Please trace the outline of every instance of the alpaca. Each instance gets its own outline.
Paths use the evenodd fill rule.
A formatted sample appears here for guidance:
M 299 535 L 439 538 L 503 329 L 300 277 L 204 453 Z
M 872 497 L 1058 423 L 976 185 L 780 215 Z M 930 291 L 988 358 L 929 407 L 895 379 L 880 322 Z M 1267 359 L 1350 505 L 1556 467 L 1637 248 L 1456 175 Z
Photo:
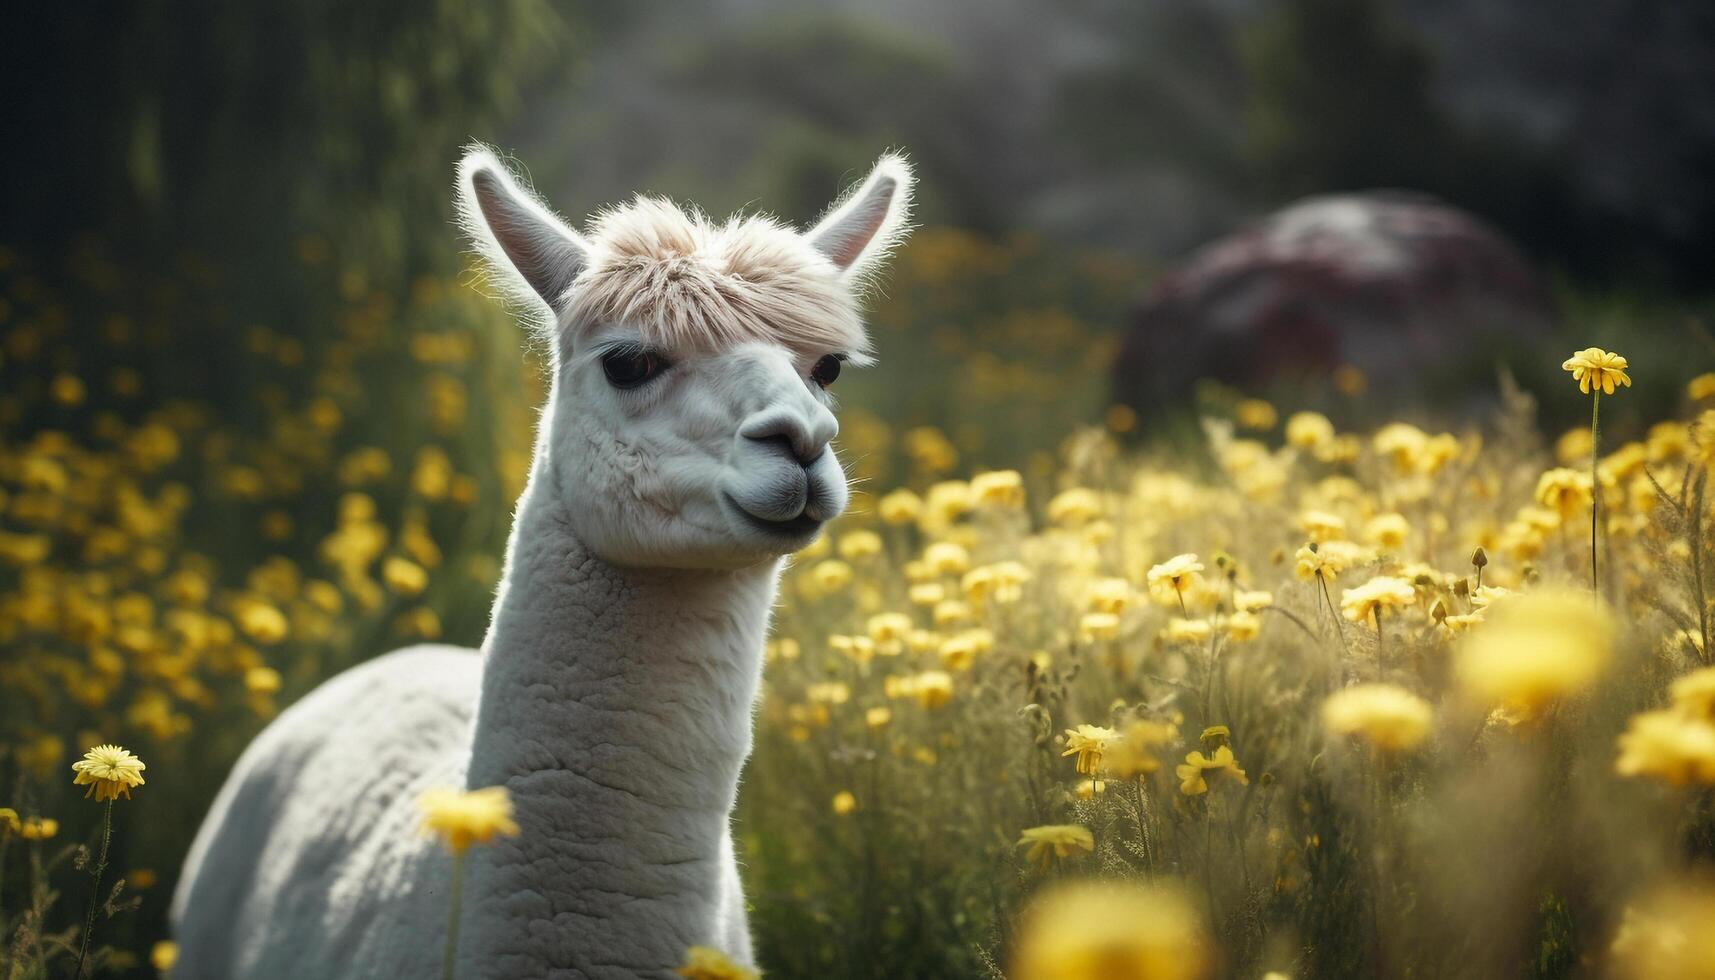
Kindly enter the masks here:
M 906 232 L 912 176 L 903 158 L 887 155 L 807 233 L 758 215 L 718 222 L 664 200 L 642 197 L 597 215 L 586 235 L 564 224 L 485 148 L 467 153 L 457 174 L 465 226 L 513 297 L 536 304 L 552 370 L 529 477 L 519 501 L 489 629 L 479 651 L 432 645 L 397 651 L 337 675 L 286 711 L 253 741 L 223 786 L 191 850 L 171 909 L 180 951 L 174 978 L 423 978 L 439 971 L 450 876 L 449 856 L 420 832 L 416 800 L 431 786 L 507 786 L 522 833 L 468 853 L 457 965 L 459 977 L 670 977 L 692 944 L 718 947 L 743 964 L 754 961 L 730 823 L 741 769 L 749 753 L 763 642 L 784 556 L 805 546 L 848 502 L 845 475 L 829 444 L 838 431 L 827 389 L 844 365 L 871 360 L 859 309 L 862 287 Z

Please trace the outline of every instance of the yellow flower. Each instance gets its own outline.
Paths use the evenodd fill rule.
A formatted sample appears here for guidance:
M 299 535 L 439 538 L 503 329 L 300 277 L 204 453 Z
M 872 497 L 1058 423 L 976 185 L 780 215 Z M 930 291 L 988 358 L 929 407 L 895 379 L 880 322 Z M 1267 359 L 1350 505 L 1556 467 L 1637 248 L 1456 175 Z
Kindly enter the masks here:
M 1702 718 L 1690 717 L 1676 710 L 1656 710 L 1634 715 L 1629 721 L 1627 731 L 1618 737 L 1619 755 L 1615 763 L 1615 771 L 1622 776 L 1652 776 L 1679 788 L 1691 783 L 1715 784 L 1715 725 Z
M 1258 431 L 1272 430 L 1278 422 L 1278 413 L 1272 404 L 1260 399 L 1250 398 L 1239 401 L 1235 407 L 1234 417 L 1239 426 L 1246 429 Z
M 1571 519 L 1589 507 L 1592 497 L 1590 474 L 1565 468 L 1556 468 L 1543 473 L 1539 480 L 1535 493 L 1537 502 L 1554 513 L 1563 521 Z
M 1401 609 L 1415 601 L 1416 596 L 1411 584 L 1403 579 L 1389 576 L 1378 576 L 1361 586 L 1343 591 L 1341 602 L 1342 615 L 1349 620 L 1362 623 L 1368 621 L 1381 612 Z
M 1299 518 L 1299 525 L 1309 540 L 1319 543 L 1341 539 L 1346 535 L 1346 523 L 1342 518 L 1325 512 L 1312 510 L 1303 512 Z
M 152 947 L 150 954 L 150 964 L 157 970 L 164 974 L 172 970 L 178 959 L 178 948 L 175 942 L 167 940 L 157 941 Z
M 0 834 L 7 833 L 19 833 L 21 826 L 19 817 L 15 809 L 0 807 Z
M 1402 548 L 1410 531 L 1410 525 L 1405 517 L 1397 513 L 1385 513 L 1370 519 L 1365 526 L 1365 538 L 1378 547 L 1390 551 L 1397 551 Z
M 382 567 L 382 579 L 389 589 L 402 596 L 413 597 L 423 592 L 429 582 L 427 572 L 419 565 L 405 558 L 394 556 L 386 559 Z
M 936 542 L 924 550 L 923 560 L 929 569 L 936 574 L 947 575 L 960 575 L 969 568 L 969 552 L 958 544 L 950 542 Z
M 1715 398 L 1715 372 L 1708 372 L 1693 378 L 1687 385 L 1687 396 L 1693 401 Z
M 1301 580 L 1316 580 L 1327 582 L 1331 581 L 1347 568 L 1347 563 L 1343 551 L 1324 546 L 1307 546 L 1298 549 L 1295 558 L 1295 573 Z
M 1715 721 L 1715 666 L 1693 671 L 1675 680 L 1670 689 L 1670 694 L 1676 709 L 1688 715 Z M 1680 631 L 1696 652 L 1701 653 L 1701 640 L 1695 632 Z
M 685 963 L 674 971 L 678 976 L 693 980 L 759 980 L 760 975 L 756 970 L 739 965 L 719 950 L 704 946 L 692 946 L 687 951 Z
M 1163 632 L 1163 637 L 1169 642 L 1201 643 L 1207 640 L 1213 632 L 1209 621 L 1198 619 L 1187 619 L 1179 617 L 1172 617 Z
M 1389 684 L 1361 684 L 1337 692 L 1324 701 L 1321 714 L 1324 728 L 1334 736 L 1360 736 L 1379 750 L 1394 752 L 1415 748 L 1428 735 L 1432 720 L 1432 709 L 1428 703 L 1405 689 Z
M 1080 799 L 1089 800 L 1105 792 L 1105 781 L 1093 778 L 1080 781 L 1075 788 L 1075 793 Z
M 1147 582 L 1151 592 L 1158 602 L 1168 605 L 1176 605 L 1181 602 L 1184 591 L 1195 586 L 1200 578 L 1199 574 L 1204 568 L 1196 554 L 1186 553 L 1172 557 L 1167 561 L 1153 566 L 1147 573 Z
M 1335 439 L 1335 428 L 1327 418 L 1319 413 L 1305 411 L 1296 413 L 1289 418 L 1285 430 L 1286 443 L 1298 449 L 1317 450 L 1332 444 Z
M 1034 900 L 1020 920 L 1019 937 L 1008 976 L 1015 980 L 1201 980 L 1211 975 L 1215 955 L 1194 903 L 1172 886 L 1110 881 L 1087 881 L 1053 888 Z
M 1119 737 L 1119 733 L 1111 728 L 1084 724 L 1065 731 L 1067 747 L 1061 756 L 1077 756 L 1076 768 L 1080 774 L 1093 775 L 1101 768 L 1103 753 L 1107 745 Z
M 1709 980 L 1715 976 L 1715 931 L 1708 926 L 1715 918 L 1715 890 L 1706 882 L 1694 884 L 1687 882 L 1658 887 L 1636 906 L 1627 906 L 1611 946 L 1615 969 L 1613 975 L 1620 980 Z
M 504 787 L 496 786 L 464 792 L 443 788 L 433 789 L 423 794 L 419 802 L 424 831 L 440 838 L 454 854 L 462 854 L 473 844 L 487 843 L 499 836 L 517 836 L 521 830 L 512 818 L 512 805 L 508 791 Z
M 883 522 L 892 525 L 901 525 L 911 523 L 917 519 L 922 509 L 922 500 L 914 493 L 908 490 L 900 489 L 889 493 L 881 498 L 877 506 L 877 511 Z
M 1255 612 L 1273 605 L 1275 599 L 1271 591 L 1249 591 L 1239 590 L 1233 594 L 1233 604 L 1235 609 L 1241 612 Z
M 266 644 L 278 643 L 285 638 L 288 632 L 288 624 L 286 618 L 277 608 L 259 601 L 245 601 L 237 611 L 238 624 L 245 634 L 257 643 Z
M 865 713 L 865 720 L 866 726 L 872 729 L 878 729 L 884 727 L 892 721 L 892 710 L 885 706 L 878 706 L 867 709 Z
M 1626 357 L 1594 347 L 1577 352 L 1562 363 L 1562 369 L 1572 373 L 1582 392 L 1587 394 L 1598 388 L 1604 394 L 1615 394 L 1616 383 L 1630 388 L 1631 380 L 1626 373 L 1628 363 Z
M 74 785 L 87 785 L 86 798 L 92 795 L 99 801 L 112 801 L 122 795 L 129 799 L 131 789 L 145 783 L 142 772 L 147 767 L 139 758 L 120 746 L 109 744 L 101 744 L 87 751 L 82 760 L 71 764 L 75 774 Z
M 27 840 L 48 840 L 57 835 L 59 828 L 59 822 L 53 818 L 37 817 L 30 817 L 23 820 L 18 829 L 19 836 Z
M 1106 771 L 1111 777 L 1123 779 L 1158 771 L 1161 764 L 1156 751 L 1177 741 L 1179 736 L 1177 726 L 1167 723 L 1138 719 L 1127 724 L 1118 739 L 1106 746 L 1103 757 Z
M 851 567 L 843 561 L 835 560 L 825 560 L 817 564 L 812 570 L 812 576 L 818 587 L 825 593 L 833 593 L 842 589 L 851 582 L 853 575 Z
M 1089 853 L 1094 851 L 1093 836 L 1088 829 L 1080 825 L 1043 825 L 1024 830 L 1017 846 L 1028 846 L 1025 856 L 1026 860 L 1047 870 L 1053 858 L 1065 859 L 1077 856 L 1079 852 Z
M 1241 785 L 1248 785 L 1248 777 L 1237 761 L 1230 747 L 1222 744 L 1208 757 L 1197 751 L 1193 751 L 1186 755 L 1186 763 L 1175 766 L 1175 773 L 1180 782 L 1181 793 L 1188 796 L 1202 795 L 1208 791 L 1207 775 L 1224 776 L 1234 779 Z
M 943 706 L 950 701 L 953 693 L 953 683 L 950 674 L 943 671 L 925 671 L 912 678 L 910 684 L 910 695 L 915 697 L 922 707 L 933 710 Z
M 1465 691 L 1484 704 L 1512 704 L 1528 713 L 1550 702 L 1579 693 L 1592 685 L 1610 660 L 1614 626 L 1608 614 L 1594 606 L 1588 593 L 1551 592 L 1542 594 L 1513 596 L 1487 610 L 1485 624 L 1470 630 L 1455 655 L 1455 671 Z
M 971 497 L 977 507 L 1020 509 L 1025 505 L 1025 495 L 1022 475 L 1015 470 L 1002 470 L 978 474 L 970 480 Z
M 1120 618 L 1112 613 L 1104 612 L 1091 612 L 1083 615 L 1079 621 L 1079 637 L 1081 642 L 1089 643 L 1113 639 L 1118 636 L 1120 627 Z
M 1259 635 L 1261 627 L 1261 619 L 1254 613 L 1240 609 L 1221 622 L 1222 630 L 1228 637 L 1236 642 L 1247 642 Z
M 850 815 L 857 807 L 857 802 L 854 795 L 849 791 L 842 790 L 833 797 L 831 804 L 831 808 L 834 814 L 841 816 Z
M 840 556 L 850 561 L 857 561 L 877 555 L 882 551 L 882 540 L 875 532 L 867 530 L 855 530 L 841 536 L 838 546 Z
M 1078 526 L 1086 523 L 1100 515 L 1102 511 L 1101 499 L 1095 491 L 1085 488 L 1073 488 L 1062 492 L 1050 500 L 1047 511 L 1049 520 L 1054 524 L 1066 526 Z

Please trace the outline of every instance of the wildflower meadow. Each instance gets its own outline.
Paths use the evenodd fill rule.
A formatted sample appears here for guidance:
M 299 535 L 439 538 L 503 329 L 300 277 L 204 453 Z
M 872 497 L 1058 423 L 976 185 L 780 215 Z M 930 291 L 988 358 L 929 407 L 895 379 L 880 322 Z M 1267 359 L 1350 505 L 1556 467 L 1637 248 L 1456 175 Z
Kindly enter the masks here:
M 1079 382 L 1112 358 L 1112 334 L 1095 325 L 1123 302 L 1129 269 L 1104 256 L 1045 256 L 1036 242 L 928 228 L 899 257 L 895 286 L 873 311 L 882 358 L 899 357 L 906 397 L 844 381 L 841 450 L 856 477 L 850 511 L 788 564 L 768 646 L 755 749 L 742 783 L 736 840 L 761 964 L 779 977 L 1143 978 L 1413 976 L 1715 977 L 1715 502 L 1715 374 L 1688 370 L 1648 393 L 1624 355 L 1572 340 L 1528 367 L 1553 384 L 1502 387 L 1478 415 L 1371 418 L 1356 388 L 1335 410 L 1234 391 L 1200 402 L 1169 432 Z M 337 671 L 412 640 L 481 637 L 542 388 L 516 330 L 466 278 L 379 283 L 316 237 L 303 237 L 291 259 L 334 300 L 291 324 L 233 322 L 218 265 L 186 256 L 172 279 L 141 282 L 93 245 L 53 277 L 29 255 L 0 251 L 0 979 L 171 975 L 175 953 L 164 910 L 191 836 L 237 752 L 277 712 Z M 466 850 L 518 832 L 503 792 L 449 792 L 423 799 L 422 820 L 456 868 L 447 949 L 456 946 L 457 868 Z M 716 948 L 689 948 L 682 977 L 750 977 Z M 1591 422 L 1543 432 L 1539 407 Z M 1627 399 L 1672 410 L 1640 420 Z

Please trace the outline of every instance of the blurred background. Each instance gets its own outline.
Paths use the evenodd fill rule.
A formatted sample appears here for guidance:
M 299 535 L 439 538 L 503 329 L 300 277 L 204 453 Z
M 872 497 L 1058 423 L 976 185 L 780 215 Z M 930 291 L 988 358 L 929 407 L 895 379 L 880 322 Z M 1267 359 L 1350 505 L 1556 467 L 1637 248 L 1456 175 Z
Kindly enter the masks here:
M 1198 413 L 1228 410 L 1250 395 L 1361 427 L 1384 405 L 1460 420 L 1514 388 L 1537 390 L 1569 350 L 1596 343 L 1629 355 L 1638 389 L 1603 417 L 1618 432 L 1666 412 L 1691 364 L 1715 364 L 1708 319 L 1715 240 L 1715 6 L 1683 0 L 1565 0 L 1548 8 L 1483 0 L 1040 0 L 662 3 L 425 0 L 387 3 L 188 1 L 35 5 L 11 12 L 0 42 L 8 165 L 0 193 L 0 791 L 29 810 L 62 814 L 70 840 L 90 826 L 60 775 L 85 742 L 142 745 L 150 775 L 117 845 L 145 900 L 109 932 L 122 968 L 147 956 L 187 839 L 235 753 L 273 712 L 337 668 L 414 638 L 480 639 L 512 501 L 521 483 L 541 380 L 520 330 L 478 289 L 451 214 L 453 162 L 472 139 L 499 146 L 571 220 L 640 191 L 809 222 L 885 148 L 903 149 L 918 167 L 918 229 L 871 307 L 881 366 L 842 380 L 844 438 L 858 476 L 888 487 L 994 466 L 1045 472 L 1060 439 L 1090 423 L 1138 440 L 1186 438 Z M 1553 431 L 1586 409 L 1570 395 L 1540 405 Z M 0 895 L 24 891 L 24 871 L 13 864 Z

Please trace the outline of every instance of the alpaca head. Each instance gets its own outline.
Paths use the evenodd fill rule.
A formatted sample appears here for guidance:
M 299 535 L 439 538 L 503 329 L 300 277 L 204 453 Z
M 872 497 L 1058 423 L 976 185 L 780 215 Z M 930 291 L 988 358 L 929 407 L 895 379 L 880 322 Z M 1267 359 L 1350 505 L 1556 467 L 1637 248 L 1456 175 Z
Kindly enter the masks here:
M 642 198 L 598 214 L 584 234 L 562 222 L 487 150 L 475 149 L 459 165 L 459 198 L 466 227 L 514 299 L 551 315 L 541 319 L 552 356 L 553 392 L 538 445 L 538 476 L 565 498 L 573 532 L 599 557 L 617 564 L 672 567 L 740 567 L 803 548 L 847 503 L 846 475 L 829 444 L 838 431 L 829 389 L 843 368 L 870 362 L 859 306 L 864 285 L 906 230 L 912 176 L 904 159 L 889 155 L 812 229 L 801 233 L 763 215 L 716 221 L 662 199 Z

